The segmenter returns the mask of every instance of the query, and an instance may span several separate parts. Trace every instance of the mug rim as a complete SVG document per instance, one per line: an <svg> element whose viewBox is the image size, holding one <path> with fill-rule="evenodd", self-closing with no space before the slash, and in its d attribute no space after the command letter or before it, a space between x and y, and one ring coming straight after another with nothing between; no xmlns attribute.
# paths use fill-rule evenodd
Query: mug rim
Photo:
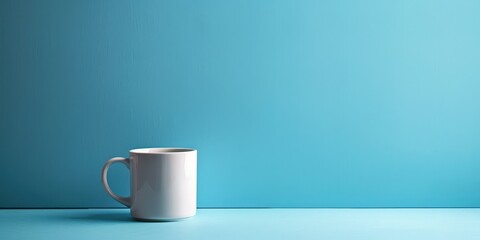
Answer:
<svg viewBox="0 0 480 240"><path fill-rule="evenodd" d="M193 152L197 151L195 150L197 149L189 148L169 147L158 147L154 148L140 148L132 149L128 152L138 154L149 154L153 155L164 154L183 154Z"/></svg>

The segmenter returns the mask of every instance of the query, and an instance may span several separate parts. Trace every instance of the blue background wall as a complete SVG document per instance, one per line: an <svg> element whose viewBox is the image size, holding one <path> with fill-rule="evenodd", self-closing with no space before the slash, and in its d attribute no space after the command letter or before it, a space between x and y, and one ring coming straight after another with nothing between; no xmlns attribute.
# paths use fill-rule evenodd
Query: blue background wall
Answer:
<svg viewBox="0 0 480 240"><path fill-rule="evenodd" d="M0 126L1 142L0 207L95 207L120 206L106 195L100 183L100 169L109 157L126 156L130 148L158 146L181 146L199 148L199 207L480 207L480 1L307 1L143 0L138 1L66 0L0 0ZM109 176L115 191L128 195L128 170L116 165Z"/></svg>

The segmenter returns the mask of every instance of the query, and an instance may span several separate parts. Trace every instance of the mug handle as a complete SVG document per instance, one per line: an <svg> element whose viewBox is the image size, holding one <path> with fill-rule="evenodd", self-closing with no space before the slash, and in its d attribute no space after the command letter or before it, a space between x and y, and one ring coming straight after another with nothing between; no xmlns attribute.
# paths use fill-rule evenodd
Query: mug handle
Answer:
<svg viewBox="0 0 480 240"><path fill-rule="evenodd" d="M112 191L109 185L107 180L107 176L108 170L111 164L118 162L125 164L128 168L130 168L129 163L130 165L130 161L129 158L118 157L114 157L107 161L104 166L102 170L102 182L105 189L108 194L113 198L124 205L128 207L132 206L131 205L131 197L123 197L116 194Z"/></svg>

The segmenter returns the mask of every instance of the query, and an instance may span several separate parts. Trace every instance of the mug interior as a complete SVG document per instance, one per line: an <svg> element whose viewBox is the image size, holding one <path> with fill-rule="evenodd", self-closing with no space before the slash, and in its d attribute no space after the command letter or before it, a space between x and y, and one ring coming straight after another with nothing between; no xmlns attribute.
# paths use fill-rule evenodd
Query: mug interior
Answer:
<svg viewBox="0 0 480 240"><path fill-rule="evenodd" d="M130 150L131 153L144 154L155 154L172 153L170 154L179 153L183 153L195 151L195 149L187 148L140 148L138 149L134 149Z"/></svg>

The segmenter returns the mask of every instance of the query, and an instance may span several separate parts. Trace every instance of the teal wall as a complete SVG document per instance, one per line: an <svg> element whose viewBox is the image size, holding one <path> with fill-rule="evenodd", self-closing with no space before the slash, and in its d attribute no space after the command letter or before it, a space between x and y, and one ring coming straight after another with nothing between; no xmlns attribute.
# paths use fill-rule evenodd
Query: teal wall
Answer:
<svg viewBox="0 0 480 240"><path fill-rule="evenodd" d="M455 0L353 1L277 0L273 1L183 0L29 0L0 0L0 201L0 207L97 207L120 206L105 194L100 182L100 170L106 160L114 156L126 156L130 148L160 146L194 147L199 150L198 195L199 207L480 207L480 1ZM111 169L110 181L117 192L128 194L128 171L121 165Z"/></svg>

